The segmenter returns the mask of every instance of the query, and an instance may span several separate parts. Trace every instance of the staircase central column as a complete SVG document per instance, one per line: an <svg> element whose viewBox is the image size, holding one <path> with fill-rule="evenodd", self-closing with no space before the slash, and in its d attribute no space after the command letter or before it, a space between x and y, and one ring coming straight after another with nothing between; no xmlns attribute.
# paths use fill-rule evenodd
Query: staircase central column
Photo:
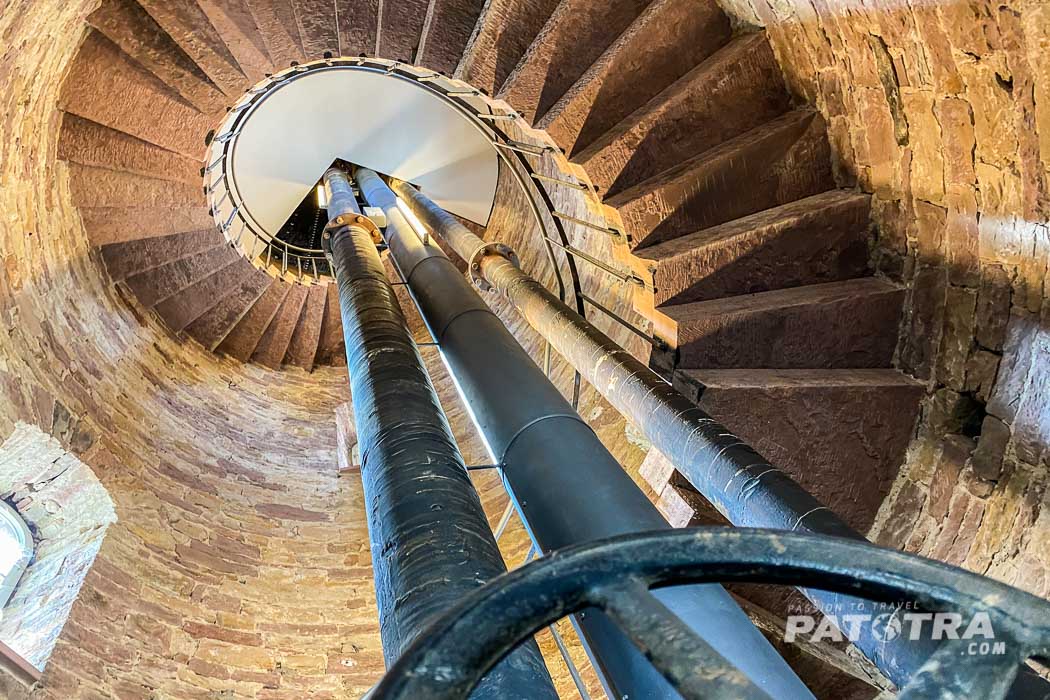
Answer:
<svg viewBox="0 0 1050 700"><path fill-rule="evenodd" d="M360 214L346 175L335 168L324 174L332 225L325 241L338 286L355 421L361 454L361 468L384 655L389 667L428 624L473 589L507 571L425 366L408 330L403 313L387 277L372 235L375 226ZM514 651L488 674L471 696L474 700L554 700L558 699L537 646L531 642Z"/></svg>
<svg viewBox="0 0 1050 700"><path fill-rule="evenodd" d="M436 244L425 245L398 209L396 196L375 172L360 167L355 173L365 201L384 210L387 218L386 238L392 254L471 409L535 541L544 552L597 539L641 531L667 529L669 525L588 426ZM773 698L805 699L813 697L721 585L696 585L662 589L653 593L715 649ZM609 697L650 700L680 697L603 614L588 610L578 623L610 689Z"/></svg>

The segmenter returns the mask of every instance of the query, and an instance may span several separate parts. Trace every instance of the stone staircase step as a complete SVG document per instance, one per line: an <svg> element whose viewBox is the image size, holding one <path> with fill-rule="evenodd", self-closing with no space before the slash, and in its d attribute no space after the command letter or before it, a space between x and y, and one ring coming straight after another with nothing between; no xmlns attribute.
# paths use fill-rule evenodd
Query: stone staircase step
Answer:
<svg viewBox="0 0 1050 700"><path fill-rule="evenodd" d="M325 53L329 52L333 55L339 55L340 51L335 2L331 0L290 0L294 10L306 60L309 61L321 59Z"/></svg>
<svg viewBox="0 0 1050 700"><path fill-rule="evenodd" d="M537 127L545 130L570 155L576 154L706 59L729 41L731 34L730 22L715 0L654 0L620 36L546 112L540 111ZM652 41L657 32L661 41Z"/></svg>
<svg viewBox="0 0 1050 700"><path fill-rule="evenodd" d="M415 61L416 50L422 39L423 27L429 7L429 0L399 0L395 2L384 2L382 6L381 26L379 32L379 46L378 55L390 59L411 63Z"/></svg>
<svg viewBox="0 0 1050 700"><path fill-rule="evenodd" d="M447 75L452 75L456 68L485 4L484 0L430 0L430 5L416 60L418 64Z"/></svg>
<svg viewBox="0 0 1050 700"><path fill-rule="evenodd" d="M58 148L58 155L60 159L84 165L107 168L165 180L190 183L199 187L201 182L199 173L200 163L192 159L121 132L70 113L64 113Z"/></svg>
<svg viewBox="0 0 1050 700"><path fill-rule="evenodd" d="M248 79L254 82L261 80L266 73L273 72L274 66L267 52L267 47L261 36L253 15L244 0L196 0L204 12L226 47Z"/></svg>
<svg viewBox="0 0 1050 700"><path fill-rule="evenodd" d="M314 366L321 338L322 327L328 298L328 285L313 285L308 288L307 300L285 356L284 363L293 365L311 371Z"/></svg>
<svg viewBox="0 0 1050 700"><path fill-rule="evenodd" d="M455 76L492 95L496 94L556 8L560 0L487 0L469 41L457 66Z"/></svg>
<svg viewBox="0 0 1050 700"><path fill-rule="evenodd" d="M194 61L149 14L134 0L104 0L100 7L87 17L87 23L103 34L144 67L180 94L188 102L204 113L215 113L222 109L229 100Z"/></svg>
<svg viewBox="0 0 1050 700"><path fill-rule="evenodd" d="M217 247L224 243L223 237L216 229L210 228L186 233L179 233L161 237L108 244L101 247L101 253L111 278L115 281L121 281L132 275L138 274Z"/></svg>
<svg viewBox="0 0 1050 700"><path fill-rule="evenodd" d="M251 12L272 63L278 69L288 68L292 61L303 62L305 58L294 9L289 3L283 0L245 0L246 5Z"/></svg>
<svg viewBox="0 0 1050 700"><path fill-rule="evenodd" d="M649 4L649 0L608 0L603 3L595 3L591 0L563 0L554 11L501 88L498 97L504 99L531 122L543 114L572 86Z"/></svg>
<svg viewBox="0 0 1050 700"><path fill-rule="evenodd" d="M256 269L245 259L239 256L227 265L195 283L158 303L154 308L172 331L181 332L194 321L213 308L236 289L238 285Z"/></svg>
<svg viewBox="0 0 1050 700"><path fill-rule="evenodd" d="M675 372L674 385L685 395L753 447L774 466L784 471L862 534L869 529L898 472L915 427L924 388L920 383L893 369L780 370L754 369L690 370ZM664 484L682 477L666 476Z"/></svg>
<svg viewBox="0 0 1050 700"><path fill-rule="evenodd" d="M607 200L606 204L617 208L636 248L641 248L714 226L835 188L825 124L818 114L810 110L795 110L722 144Z"/></svg>
<svg viewBox="0 0 1050 700"><path fill-rule="evenodd" d="M185 332L213 352L230 332L243 318L274 281L269 275L253 267L239 283L231 288L218 303L187 326Z"/></svg>
<svg viewBox="0 0 1050 700"><path fill-rule="evenodd" d="M60 108L65 111L199 161L203 158L205 149L204 136L212 128L214 120L183 101L154 75L141 67L102 34L92 30L88 34L79 52L71 64L59 102Z"/></svg>
<svg viewBox="0 0 1050 700"><path fill-rule="evenodd" d="M316 363L320 365L336 365L345 366L346 362L345 351L345 343L342 326L337 284L328 284L327 289L327 300L321 333L320 344L316 358Z"/></svg>
<svg viewBox="0 0 1050 700"><path fill-rule="evenodd" d="M572 158L573 162L585 167L592 181L609 197L656 176L678 164L783 114L790 108L790 98L768 41L762 32L736 38L612 128Z"/></svg>
<svg viewBox="0 0 1050 700"><path fill-rule="evenodd" d="M136 295L142 305L150 308L171 296L205 278L235 261L244 259L224 243L216 247L128 277L124 282Z"/></svg>
<svg viewBox="0 0 1050 700"><path fill-rule="evenodd" d="M844 190L830 190L825 192L636 251L636 256L648 261L655 289L654 300L656 306L711 300L725 297L849 279L864 276L868 271L868 255L870 195Z"/></svg>
<svg viewBox="0 0 1050 700"><path fill-rule="evenodd" d="M70 163L70 186L73 202L78 206L119 207L145 207L157 209L167 209L207 205L200 183L177 182L147 177L139 174L93 166Z"/></svg>
<svg viewBox="0 0 1050 700"><path fill-rule="evenodd" d="M221 91L236 100L249 86L249 80L202 8L196 0L136 0L200 68Z"/></svg>
<svg viewBox="0 0 1050 700"><path fill-rule="evenodd" d="M784 369L878 368L891 366L897 339L900 311L904 296L904 289L879 278L862 278L663 307L659 310L673 322L675 338L669 339L676 349L674 369L695 369L769 368ZM669 357L654 349L654 362L658 366L667 368Z"/></svg>
<svg viewBox="0 0 1050 700"><path fill-rule="evenodd" d="M248 362L292 287L286 283L274 280L266 290L216 348L217 351L228 355L242 362Z"/></svg>
<svg viewBox="0 0 1050 700"><path fill-rule="evenodd" d="M293 285L284 299L278 312L273 318L250 358L256 362L272 369L279 369L286 354L306 302L308 291L306 287Z"/></svg>
<svg viewBox="0 0 1050 700"><path fill-rule="evenodd" d="M209 229L214 230L215 224L206 207L159 208L139 207L80 207L79 212L90 242L96 246L143 239L154 238Z"/></svg>

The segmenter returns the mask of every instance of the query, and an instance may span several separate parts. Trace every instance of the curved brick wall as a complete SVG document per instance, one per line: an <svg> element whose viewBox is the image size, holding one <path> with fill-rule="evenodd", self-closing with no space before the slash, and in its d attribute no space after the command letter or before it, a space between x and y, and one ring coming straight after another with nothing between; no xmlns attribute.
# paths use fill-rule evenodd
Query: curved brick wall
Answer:
<svg viewBox="0 0 1050 700"><path fill-rule="evenodd" d="M56 158L61 113L56 108L63 77L81 41L92 2L42 3L25 0L6 7L0 19L5 54L0 61L3 140L0 144L0 258L0 440L21 420L47 431L94 471L113 499L117 513L34 697L211 698L221 690L239 697L280 698L358 697L374 683L382 669L364 515L356 475L338 475L334 410L349 399L343 367L277 372L227 359L171 335L156 319L113 287L72 203L70 166ZM583 410L630 466L638 464L643 453L625 439L622 420L589 396ZM436 377L468 463L488 461L446 377ZM495 475L481 474L477 479L492 522L496 522L506 501ZM530 227L515 222L517 203L509 199L496 215L512 241L532 235ZM503 544L512 567L525 555L525 536L513 523ZM519 243L526 259L534 259L528 245ZM569 682L558 668L558 683Z"/></svg>

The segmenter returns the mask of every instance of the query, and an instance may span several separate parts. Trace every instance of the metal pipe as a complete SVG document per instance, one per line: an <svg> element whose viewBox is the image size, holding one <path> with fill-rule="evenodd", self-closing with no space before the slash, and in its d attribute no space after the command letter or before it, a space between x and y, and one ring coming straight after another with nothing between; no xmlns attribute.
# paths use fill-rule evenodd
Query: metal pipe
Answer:
<svg viewBox="0 0 1050 700"><path fill-rule="evenodd" d="M395 195L373 171L357 169L357 179L364 199L385 211L388 222L386 237L389 249L412 293L494 456L503 466L502 474L533 539L544 552L612 535L669 528L668 524L586 424L437 245L425 245L398 210ZM774 698L809 698L813 697L721 586L705 585L665 589L656 593L671 609ZM680 697L604 614L590 610L578 621L612 698L675 698ZM461 227L450 232L449 242L469 261L482 252L485 244Z"/></svg>
<svg viewBox="0 0 1050 700"><path fill-rule="evenodd" d="M325 243L337 281L355 420L361 451L361 468L384 655L391 665L428 624L471 590L507 571L422 359L414 343L368 227L356 223L325 232ZM537 646L532 642L517 649L488 674L471 698L499 700L506 698L556 700L557 696ZM333 168L324 175L333 223L358 209L345 174Z"/></svg>
<svg viewBox="0 0 1050 700"><path fill-rule="evenodd" d="M652 443L733 525L789 530L824 535L865 539L780 469L771 466L765 458L673 388L641 362L546 290L544 286L523 272L496 247L489 244L476 259L474 272L511 301L524 318L622 414L646 435ZM932 654L937 644L932 639L908 640L904 634L892 640L883 639L869 623L862 625L856 645L898 687L904 684ZM392 181L392 186L422 223L448 242L459 255L478 250L482 240L406 182ZM835 615L856 614L875 609L868 601L806 588L802 591L821 609ZM1020 688L1046 687L1032 674L1022 673L1015 687L1016 697L1027 697Z"/></svg>

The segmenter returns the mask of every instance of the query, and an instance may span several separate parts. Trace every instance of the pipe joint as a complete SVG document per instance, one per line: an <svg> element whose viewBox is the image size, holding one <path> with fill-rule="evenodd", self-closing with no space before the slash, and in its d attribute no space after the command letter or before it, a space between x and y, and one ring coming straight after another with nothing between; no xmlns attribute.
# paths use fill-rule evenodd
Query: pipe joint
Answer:
<svg viewBox="0 0 1050 700"><path fill-rule="evenodd" d="M472 282L483 291L491 291L493 287L490 282L483 277L481 259L487 255L497 255L506 259L519 270L521 269L520 259L512 248L506 244L494 242L487 242L477 247L467 260L469 272Z"/></svg>

